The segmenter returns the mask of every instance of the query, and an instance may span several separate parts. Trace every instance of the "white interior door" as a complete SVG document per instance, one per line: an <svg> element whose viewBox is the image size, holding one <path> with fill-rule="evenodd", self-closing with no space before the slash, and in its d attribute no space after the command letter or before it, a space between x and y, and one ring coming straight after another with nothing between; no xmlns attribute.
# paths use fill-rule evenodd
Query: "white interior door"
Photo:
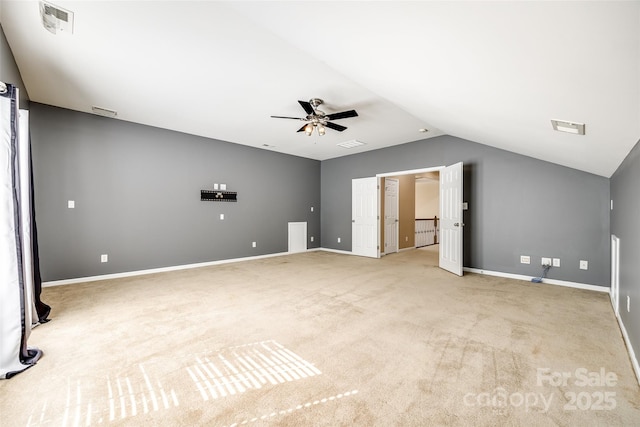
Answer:
<svg viewBox="0 0 640 427"><path fill-rule="evenodd" d="M357 255L377 258L379 249L378 244L378 177L352 179L352 254Z"/></svg>
<svg viewBox="0 0 640 427"><path fill-rule="evenodd" d="M385 193L384 216L384 225L385 229L384 240L384 250L385 254L398 252L398 206L399 202L398 193L398 180L391 178L385 178Z"/></svg>
<svg viewBox="0 0 640 427"><path fill-rule="evenodd" d="M463 276L462 263L463 237L462 229L463 225L462 219L463 175L463 165L461 162L445 168L440 172L440 232L439 267L460 276Z"/></svg>

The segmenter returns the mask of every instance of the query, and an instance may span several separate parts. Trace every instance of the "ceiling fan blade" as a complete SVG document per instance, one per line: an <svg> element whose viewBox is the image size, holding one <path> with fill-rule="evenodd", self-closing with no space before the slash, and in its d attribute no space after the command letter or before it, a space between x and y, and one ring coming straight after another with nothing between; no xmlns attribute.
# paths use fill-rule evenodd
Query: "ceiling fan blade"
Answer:
<svg viewBox="0 0 640 427"><path fill-rule="evenodd" d="M301 132L305 131L305 129L307 125L306 123L305 125L304 125L298 130L297 131L297 132Z"/></svg>
<svg viewBox="0 0 640 427"><path fill-rule="evenodd" d="M334 123L328 122L324 124L326 125L325 126L329 128L340 132L341 132L348 128Z"/></svg>
<svg viewBox="0 0 640 427"><path fill-rule="evenodd" d="M278 118L287 119L302 120L306 120L303 118L292 117L284 116L269 116L272 118Z"/></svg>
<svg viewBox="0 0 640 427"><path fill-rule="evenodd" d="M314 114L314 110L310 103L306 101L300 101L299 99L299 103L308 115L312 115Z"/></svg>
<svg viewBox="0 0 640 427"><path fill-rule="evenodd" d="M353 117L359 116L355 110L347 110L349 111L345 111L337 113L329 114L325 116L328 120L334 120Z"/></svg>

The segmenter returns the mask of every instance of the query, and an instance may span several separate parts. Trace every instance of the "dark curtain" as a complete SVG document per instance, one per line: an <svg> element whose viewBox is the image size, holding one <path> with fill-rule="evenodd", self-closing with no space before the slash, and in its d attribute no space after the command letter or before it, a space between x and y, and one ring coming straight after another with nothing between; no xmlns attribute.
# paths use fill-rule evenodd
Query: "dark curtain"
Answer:
<svg viewBox="0 0 640 427"><path fill-rule="evenodd" d="M30 181L31 211L32 251L34 294L34 301L39 323L45 323L49 321L48 317L52 308L41 301L42 286L42 282L40 270L38 240L35 210L35 200L33 180L33 172L31 152L31 144L29 144L29 155L30 175L31 179Z"/></svg>

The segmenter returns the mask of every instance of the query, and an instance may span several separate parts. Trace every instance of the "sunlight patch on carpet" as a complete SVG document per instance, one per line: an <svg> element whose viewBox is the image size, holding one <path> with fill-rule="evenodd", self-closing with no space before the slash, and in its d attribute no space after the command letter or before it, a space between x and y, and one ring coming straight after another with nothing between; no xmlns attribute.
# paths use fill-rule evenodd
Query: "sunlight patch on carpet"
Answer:
<svg viewBox="0 0 640 427"><path fill-rule="evenodd" d="M185 368L193 381L203 400L214 399L245 392L251 389L259 389L268 384L276 385L322 374L315 366L275 341L271 340L229 348L212 355L195 355L195 363Z"/></svg>
<svg viewBox="0 0 640 427"><path fill-rule="evenodd" d="M29 414L25 424L29 427L49 425L70 426L91 426L123 421L141 423L146 415L161 414L177 409L181 403L188 408L195 402L203 402L242 394L252 390L276 386L318 376L323 373L312 364L274 340L268 340L233 347L178 356L168 355L121 369L116 372L98 372L86 373L65 378L52 376L49 385L53 392L43 392L44 399L33 402L33 411Z"/></svg>
<svg viewBox="0 0 640 427"><path fill-rule="evenodd" d="M139 364L137 369L132 369L128 372L116 375L106 375L105 379L85 378L70 378L66 380L66 393L61 393L45 399L42 405L37 405L33 413L29 415L26 423L27 427L44 425L77 426L88 426L105 423L174 408L180 405L174 388L165 388L159 378L155 375L148 375L143 364Z"/></svg>

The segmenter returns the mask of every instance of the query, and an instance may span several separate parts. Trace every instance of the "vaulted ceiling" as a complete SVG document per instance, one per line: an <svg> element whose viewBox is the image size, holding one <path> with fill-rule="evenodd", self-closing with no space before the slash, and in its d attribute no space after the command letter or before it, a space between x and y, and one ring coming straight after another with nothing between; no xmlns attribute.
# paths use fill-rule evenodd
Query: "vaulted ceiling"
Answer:
<svg viewBox="0 0 640 427"><path fill-rule="evenodd" d="M608 177L640 138L640 1L501 2L425 1L52 1L55 6L74 12L74 31L52 34L43 27L37 0L0 0L0 21L32 101L89 113L97 106L118 111L116 119L139 123L320 160L447 134ZM355 108L359 116L334 122L347 127L343 133L328 129L325 136L296 132L304 122L269 117L273 115L300 117L306 116L297 101L316 97L326 101L320 108L328 114ZM586 123L585 136L554 131L550 119ZM355 139L366 144L349 150L335 145Z"/></svg>

